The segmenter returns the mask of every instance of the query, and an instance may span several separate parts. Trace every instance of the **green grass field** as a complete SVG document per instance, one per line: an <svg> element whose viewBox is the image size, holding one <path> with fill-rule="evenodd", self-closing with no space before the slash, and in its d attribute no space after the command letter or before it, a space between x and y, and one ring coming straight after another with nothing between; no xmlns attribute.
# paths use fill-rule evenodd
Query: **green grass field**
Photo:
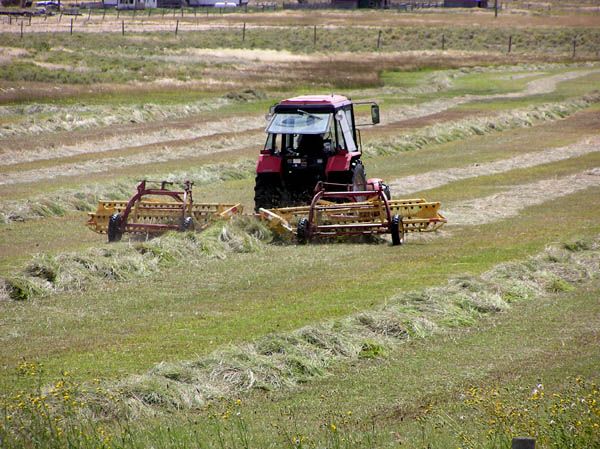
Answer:
<svg viewBox="0 0 600 449"><path fill-rule="evenodd" d="M600 18L592 4L514 2L495 20L491 11L287 11L214 14L202 18L185 9L177 37L171 30L175 16L80 16L72 36L56 18L35 18L22 40L16 25L0 24L0 443L1 448L317 448L508 449L513 436L532 436L541 448L589 449L600 446L599 372L600 174L600 66L597 60ZM367 175L386 179L395 198L423 198L440 202L449 222L437 233L408 235L406 244L396 248L386 239L298 245L279 239L251 216L212 226L203 233L165 235L149 240L130 238L111 244L85 226L86 216L101 198L126 199L140 178L193 180L195 201L241 202L248 216L253 209L254 163L264 140L265 114L271 104L287 96L333 92L380 103L383 123L360 131ZM126 35L112 29L126 19ZM510 35L515 46L509 55L505 47ZM243 42L239 29L248 24Z"/></svg>

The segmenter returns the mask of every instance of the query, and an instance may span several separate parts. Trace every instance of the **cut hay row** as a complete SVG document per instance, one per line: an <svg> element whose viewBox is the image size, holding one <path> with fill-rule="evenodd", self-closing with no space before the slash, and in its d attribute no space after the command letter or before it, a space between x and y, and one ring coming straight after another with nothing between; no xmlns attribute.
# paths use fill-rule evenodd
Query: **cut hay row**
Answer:
<svg viewBox="0 0 600 449"><path fill-rule="evenodd" d="M447 206L443 212L448 220L450 226L470 225L475 226L492 222L516 216L525 208L546 203L551 203L553 199L572 194L585 189L595 187L600 187L600 167L595 167L576 174L557 178L546 179L531 183L511 186L510 188L498 193L482 198L461 201ZM553 219L551 207L548 211L549 219Z"/></svg>
<svg viewBox="0 0 600 449"><path fill-rule="evenodd" d="M141 177L103 184L93 184L83 185L76 190L62 190L54 194L41 196L21 201L7 201L0 203L0 223L17 222L40 218L56 216L62 216L69 212L95 210L99 200L120 200L131 197L132 188ZM163 180L180 183L184 180L192 180L197 187L213 183L236 179L242 179L251 176L256 163L252 160L243 160L226 164L214 164L168 173L164 173L158 177Z"/></svg>
<svg viewBox="0 0 600 449"><path fill-rule="evenodd" d="M498 98L519 98L527 96L546 94L554 92L556 90L558 83L567 81L594 74L600 73L600 70L596 69L588 69L590 70L585 70L562 73L547 77L545 77L529 82L524 90L520 93L500 94L499 93Z"/></svg>
<svg viewBox="0 0 600 449"><path fill-rule="evenodd" d="M387 155L420 149L428 145L446 143L466 139L470 137L484 135L513 129L530 127L540 123L562 119L593 104L600 102L600 94L591 94L579 99L556 103L549 103L537 106L518 109L486 117L472 118L429 126L414 133L387 138L364 145L364 153L368 155Z"/></svg>
<svg viewBox="0 0 600 449"><path fill-rule="evenodd" d="M105 280L120 281L156 273L161 266L180 260L197 264L211 257L224 257L227 251L244 252L260 250L261 242L271 240L271 234L263 224L252 217L245 217L224 226L217 225L199 235L193 233L171 234L142 243L132 242L128 245L115 246L111 248L93 249L84 254L77 253L37 256L20 274L7 278L2 282L5 299L23 300L60 291L84 290L94 283ZM480 225L516 216L525 208L536 205L592 187L600 187L600 167L560 178L545 179L534 183L516 186L497 194L449 205L443 212L449 221L449 226Z"/></svg>
<svg viewBox="0 0 600 449"><path fill-rule="evenodd" d="M263 116L252 116L233 119L226 119L206 122L201 125L190 125L188 129L163 127L159 131L139 132L133 134L127 131L121 135L104 138L88 140L82 143L67 145L53 145L49 147L47 143L38 144L24 152L22 148L16 149L15 145L7 146L4 150L0 150L2 157L0 164L8 166L32 161L56 159L83 154L108 152L120 149L125 150L148 145L162 143L166 144L175 143L179 140L200 138L226 132L239 132L261 128L264 123ZM573 79L596 72L592 70L582 70L572 72L562 73L530 82L522 92L492 95L469 95L453 98L436 100L415 106L407 105L385 109L382 114L382 124L393 124L407 119L421 117L441 112L459 105L476 101L504 98L519 98L525 96L551 92L555 90L559 82ZM431 76L437 78L442 75L443 79L448 79L447 74L435 74ZM470 73L471 69L459 73Z"/></svg>
<svg viewBox="0 0 600 449"><path fill-rule="evenodd" d="M545 77L531 81L526 86L522 91L518 92L484 95L468 95L446 99L441 99L413 106L404 106L399 108L395 108L388 112L386 110L382 115L382 123L391 123L399 121L398 118L406 119L417 118L441 112L457 106L474 102L496 100L522 98L537 95L548 94L555 91L559 83L575 79L593 74L600 73L600 70L580 70Z"/></svg>
<svg viewBox="0 0 600 449"><path fill-rule="evenodd" d="M420 149L428 145L465 139L475 135L482 135L516 128L533 126L534 124L563 118L598 101L597 96L588 96L582 99L527 108L501 114L495 117L463 120L428 127L411 134L383 139L373 144L365 145L365 154L389 154ZM0 202L0 221L6 222L28 220L34 218L62 215L69 211L83 210L88 211L92 210L99 199L121 199L129 196L133 181L83 187L79 191L67 190L60 191L50 195L44 195L24 201L8 201ZM214 165L207 165L196 171L179 172L161 176L162 179L175 180L189 179L200 185L218 180L247 178L253 175L254 160L243 160L232 166ZM5 174L1 182L22 182L26 179L37 181L42 176L54 177L60 174L55 172L56 168ZM105 165L85 163L74 168L76 173L82 173L83 168L91 165L90 170L102 170ZM180 151L160 156L166 158L180 158ZM124 159L119 158L114 160L115 167L122 167ZM216 151L216 146L210 145L211 151ZM135 156L145 160L146 155ZM222 146L225 150L233 148ZM191 154L197 152L189 150Z"/></svg>
<svg viewBox="0 0 600 449"><path fill-rule="evenodd" d="M140 123L186 117L216 110L232 103L230 99L225 97L208 100L203 100L182 104L171 105L149 104L130 106L119 106L103 105L99 106L87 105L70 106L66 107L49 104L41 104L10 106L0 106L0 117L4 115L14 115L22 118L16 123L10 123L0 126L0 138L4 138L25 135L36 135L55 132L72 131L130 123Z"/></svg>
<svg viewBox="0 0 600 449"><path fill-rule="evenodd" d="M470 118L455 122L437 124L407 135L376 141L365 146L365 153L371 155L384 154L421 148L432 143L443 143L478 135L521 127L532 126L536 123L563 118L600 100L600 94L586 96L582 99L549 104L512 111L486 117ZM127 166L172 161L208 153L237 150L250 146L257 146L262 143L263 133L237 138L223 139L217 143L198 143L181 147L164 147L155 152L148 152L117 157L109 157L77 163L68 163L37 169L4 173L0 185L8 185L33 182L67 176L76 176L89 173L100 173ZM242 130L256 127L256 118L250 118L239 125ZM388 122L399 121L407 117L392 111L386 117L397 116ZM181 130L181 134L188 134L193 137L196 132L203 133L199 128L187 133ZM156 133L150 140L162 140L160 133ZM442 108L450 107L451 103L441 104ZM227 123L222 122L217 125L219 129ZM79 147L84 153L86 147ZM168 145L168 132L165 140ZM416 114L426 112L422 110Z"/></svg>
<svg viewBox="0 0 600 449"><path fill-rule="evenodd" d="M0 181L0 185L10 185L35 182L62 177L78 176L87 174L108 172L129 166L138 166L185 159L205 154L210 154L227 151L235 151L254 146L259 147L264 141L264 133L258 134L246 134L243 139L236 137L222 138L217 141L200 142L182 147L163 147L154 152L144 152L126 156L109 157L77 163L63 164L33 170L4 173Z"/></svg>
<svg viewBox="0 0 600 449"><path fill-rule="evenodd" d="M524 261L501 264L479 276L465 275L451 279L445 286L394 295L381 308L360 312L342 319L307 326L292 332L271 334L252 342L228 347L194 360L159 364L145 374L132 376L105 386L108 396L90 391L83 393L90 413L107 418L126 413L130 417L179 410L203 408L212 401L227 398L237 398L253 390L271 390L288 389L317 377L326 376L331 365L342 361L384 357L391 348L412 338L420 338L458 328L472 326L483 317L509 310L513 303L532 300L583 286L600 273L600 242L597 238L590 242L578 242L548 248L540 254Z"/></svg>
<svg viewBox="0 0 600 449"><path fill-rule="evenodd" d="M188 140L214 136L227 133L237 133L254 130L259 130L265 123L264 116L249 116L210 121L197 125L193 121L188 128L173 128L157 125L157 130L146 132L134 132L128 131L120 135L69 145L48 147L47 144L25 151L19 148L11 148L3 150L0 166L7 166L40 160L49 160L84 154L95 153L99 156L104 152L108 152L120 149L124 151L128 149L161 143L167 146L181 140Z"/></svg>
<svg viewBox="0 0 600 449"><path fill-rule="evenodd" d="M242 217L226 224L217 223L202 233L171 233L151 240L120 245L113 245L107 248L93 248L83 253L67 253L54 256L48 255L37 255L20 274L1 280L0 299L26 300L52 293L70 291L83 291L93 285L100 285L105 281L123 281L138 277L150 276L157 273L160 269L183 260L187 263L200 264L211 258L224 258L231 252L242 253L260 251L261 242L271 240L271 233L261 222L250 217Z"/></svg>
<svg viewBox="0 0 600 449"><path fill-rule="evenodd" d="M416 175L407 176L390 181L389 183L392 193L401 195L423 191L442 186L455 181L506 172L511 170L527 168L573 158L600 151L600 136L593 136L567 146L536 152L527 153L510 158L484 163L479 163L464 167L451 168L426 172Z"/></svg>
<svg viewBox="0 0 600 449"><path fill-rule="evenodd" d="M22 106L0 106L0 116L18 116L18 121L0 127L0 138L34 135L42 133L73 131L133 122L140 123L189 117L199 113L217 109L237 99L245 101L264 98L264 94L247 89L237 96L232 94L210 101L196 102L184 105L169 105L147 104L140 106L124 106L116 107L85 105L71 105L63 106L43 104L33 104ZM493 69L478 67L471 69L437 71L427 77L417 86L406 88L392 87L388 86L355 92L361 96L373 96L393 94L409 94L435 92L445 90L451 87L455 78L474 72L505 72L527 70L554 70L582 66L576 64L571 65L557 64L505 66ZM593 69L556 75L529 83L524 91L507 94L511 96L524 96L555 91L558 82L572 79L594 73ZM433 102L405 116L411 118L442 111L457 104L502 96L490 96L469 96ZM384 112L383 119L392 123L405 108L388 113ZM76 154L82 151L71 153L68 146L64 151L59 147L54 149L49 153L59 155ZM2 160L15 164L19 159L12 160L8 157ZM110 142L106 142L107 149L112 146ZM592 64L586 64L582 67L588 67ZM46 158L42 156L34 156L38 158Z"/></svg>
<svg viewBox="0 0 600 449"><path fill-rule="evenodd" d="M594 74L600 73L599 69L588 69L555 74L530 81L522 91L506 93L483 95L467 95L450 98L438 99L416 105L405 105L382 111L382 123L387 124L413 118L417 118L441 112L457 106L473 102L521 98L537 95L548 94L556 91L559 83ZM458 76L476 72L483 72L488 73L493 70L480 70L474 69L463 71L449 71L435 78L431 88L437 92L445 80L447 89L451 86L451 81ZM386 94L408 92L412 90L392 87L382 89ZM525 76L539 76L541 73L530 73ZM413 89L422 90L421 86ZM502 70L502 74L508 70Z"/></svg>

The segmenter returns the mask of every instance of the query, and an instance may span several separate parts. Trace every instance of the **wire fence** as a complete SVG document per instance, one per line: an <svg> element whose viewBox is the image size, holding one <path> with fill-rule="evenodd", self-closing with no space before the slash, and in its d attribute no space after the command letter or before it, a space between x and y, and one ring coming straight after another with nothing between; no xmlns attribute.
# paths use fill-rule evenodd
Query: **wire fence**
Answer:
<svg viewBox="0 0 600 449"><path fill-rule="evenodd" d="M18 34L23 38L28 34L58 33L72 35L86 33L118 33L124 36L143 33L161 33L172 34L180 37L195 36L199 33L220 33L224 44L236 47L247 45L278 49L281 44L276 42L280 37L282 42L293 41L296 48L304 51L319 50L357 50L356 44L362 50L398 51L407 50L462 50L489 51L501 53L548 53L564 55L593 57L600 58L600 30L573 29L569 30L543 30L533 33L528 30L492 29L483 31L465 28L391 27L381 28L371 25L309 26L287 25L263 25L236 21L231 23L209 20L220 12L207 8L192 10L188 9L125 11L90 10L74 13L64 12L52 15L20 17L0 16L0 32Z"/></svg>

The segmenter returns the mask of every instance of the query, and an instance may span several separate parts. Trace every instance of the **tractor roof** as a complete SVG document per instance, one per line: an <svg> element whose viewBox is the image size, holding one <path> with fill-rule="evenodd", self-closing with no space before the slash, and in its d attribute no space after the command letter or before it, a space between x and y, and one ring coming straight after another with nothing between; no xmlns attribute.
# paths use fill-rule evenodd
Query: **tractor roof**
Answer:
<svg viewBox="0 0 600 449"><path fill-rule="evenodd" d="M344 96L331 94L332 95L307 95L295 97L281 101L277 106L281 106L291 107L296 107L325 108L329 109L330 108L336 109L352 103L348 98Z"/></svg>

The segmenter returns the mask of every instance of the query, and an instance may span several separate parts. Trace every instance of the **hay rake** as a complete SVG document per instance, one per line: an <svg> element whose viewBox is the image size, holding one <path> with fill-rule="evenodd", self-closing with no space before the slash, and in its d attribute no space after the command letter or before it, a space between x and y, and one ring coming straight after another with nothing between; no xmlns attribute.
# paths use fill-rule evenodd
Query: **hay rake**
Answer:
<svg viewBox="0 0 600 449"><path fill-rule="evenodd" d="M173 182L142 180L137 187L137 192L127 201L100 201L96 212L90 213L87 225L96 232L108 234L108 242L119 241L124 233L155 235L170 230L201 230L205 228L211 223L219 219L227 219L243 211L241 204L204 203L194 203L192 193L193 182L187 181L183 184L183 190L169 190L166 186L172 186ZM160 188L147 188L147 183L160 184Z"/></svg>
<svg viewBox="0 0 600 449"><path fill-rule="evenodd" d="M327 183L320 183L310 205L306 206L266 209L259 209L259 214L262 219L266 220L274 231L280 234L294 235L299 243L308 243L311 239L353 235L390 234L393 246L403 244L407 232L430 232L439 229L447 220L439 213L440 203L417 199L389 200L384 190L384 184L376 180L368 184L371 190L361 191L326 191Z"/></svg>

